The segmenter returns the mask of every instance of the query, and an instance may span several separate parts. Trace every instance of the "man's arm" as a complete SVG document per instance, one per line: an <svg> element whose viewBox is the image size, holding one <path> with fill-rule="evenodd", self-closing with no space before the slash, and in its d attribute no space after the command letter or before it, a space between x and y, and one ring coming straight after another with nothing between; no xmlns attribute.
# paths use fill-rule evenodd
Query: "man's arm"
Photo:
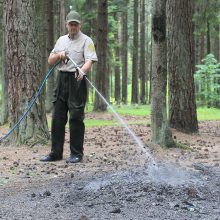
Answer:
<svg viewBox="0 0 220 220"><path fill-rule="evenodd" d="M83 72L84 73L86 74L91 68L93 61L91 60L86 60L85 64L83 65L81 69ZM77 78L77 82L78 81L83 79L83 74L79 72L78 77L76 74L75 77Z"/></svg>
<svg viewBox="0 0 220 220"><path fill-rule="evenodd" d="M81 70L86 74L91 68L93 61L91 60L86 60L85 64L82 66Z"/></svg>
<svg viewBox="0 0 220 220"><path fill-rule="evenodd" d="M48 63L50 66L54 64L58 61L61 60L65 60L66 58L66 56L65 51L60 51L62 52L53 53L53 52L49 55L48 62Z"/></svg>

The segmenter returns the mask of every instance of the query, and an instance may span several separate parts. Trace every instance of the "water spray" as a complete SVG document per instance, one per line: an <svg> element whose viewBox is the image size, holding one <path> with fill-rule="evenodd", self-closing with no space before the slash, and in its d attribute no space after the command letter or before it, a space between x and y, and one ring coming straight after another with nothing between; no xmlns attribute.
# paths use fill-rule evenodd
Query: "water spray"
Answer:
<svg viewBox="0 0 220 220"><path fill-rule="evenodd" d="M152 156L146 149L147 146L142 143L142 142L128 126L125 122L114 109L108 102L104 97L97 89L87 77L86 75L76 63L69 55L66 55L69 60L73 63L75 67L79 72L79 73L83 75L83 76L87 81L93 89L95 89L96 92L109 108L111 110L117 121L119 121L121 124L127 131L131 136L133 139L143 151L150 160L153 165L156 166L158 165Z"/></svg>

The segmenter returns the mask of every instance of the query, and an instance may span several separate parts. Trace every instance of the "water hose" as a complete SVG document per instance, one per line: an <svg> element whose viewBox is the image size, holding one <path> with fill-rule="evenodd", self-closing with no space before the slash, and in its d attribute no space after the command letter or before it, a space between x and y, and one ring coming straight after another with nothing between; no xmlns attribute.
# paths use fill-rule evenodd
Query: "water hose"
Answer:
<svg viewBox="0 0 220 220"><path fill-rule="evenodd" d="M40 94L47 80L52 73L54 69L60 62L56 63L51 69L50 68L46 75L41 85L36 94L32 99L30 102L29 107L28 105L27 109L20 118L14 125L5 135L0 138L0 143L5 139L9 137L11 134L21 123L27 116L33 106Z"/></svg>

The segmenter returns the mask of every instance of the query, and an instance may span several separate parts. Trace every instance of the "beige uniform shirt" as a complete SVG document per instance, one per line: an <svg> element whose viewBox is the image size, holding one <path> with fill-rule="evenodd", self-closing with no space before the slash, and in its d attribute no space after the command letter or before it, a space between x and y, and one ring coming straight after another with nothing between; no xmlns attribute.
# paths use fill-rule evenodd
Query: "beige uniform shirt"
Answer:
<svg viewBox="0 0 220 220"><path fill-rule="evenodd" d="M77 65L81 68L87 60L98 61L95 49L94 44L91 38L84 34L80 31L72 40L68 35L61 36L57 41L53 50L52 49L52 53L56 53L62 51L66 51L71 58L75 61ZM59 63L58 70L66 72L71 72L75 71L75 69L74 64L70 61L66 64L63 62Z"/></svg>

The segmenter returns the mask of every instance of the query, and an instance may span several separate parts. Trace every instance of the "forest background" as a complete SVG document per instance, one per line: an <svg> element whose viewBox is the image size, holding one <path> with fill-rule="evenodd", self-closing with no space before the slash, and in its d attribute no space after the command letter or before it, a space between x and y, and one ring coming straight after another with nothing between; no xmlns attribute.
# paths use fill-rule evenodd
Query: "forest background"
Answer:
<svg viewBox="0 0 220 220"><path fill-rule="evenodd" d="M198 132L197 110L214 113L218 120L220 104L220 50L219 33L220 27L219 23L220 1L196 0L192 1L158 0L153 1L141 0L128 1L116 0L109 1L103 0L83 0L75 1L67 0L27 1L23 0L17 1L4 0L0 2L2 20L0 29L1 45L1 60L0 71L2 80L0 88L1 96L1 125L8 123L10 127L19 119L42 81L44 76L48 69L47 58L55 43L60 35L66 34L65 23L65 16L71 9L79 12L83 18L82 31L94 40L99 60L88 76L91 81L110 103L122 112L131 109L146 110L146 114L151 114L152 141L159 144L169 146L175 145L170 128L175 128L183 132L191 133ZM51 113L53 92L57 72L47 80L47 86L30 114L12 136L11 140L20 144L32 144L46 141L49 137L46 113ZM95 111L107 111L107 105L94 93L94 89L89 89L88 106Z"/></svg>

